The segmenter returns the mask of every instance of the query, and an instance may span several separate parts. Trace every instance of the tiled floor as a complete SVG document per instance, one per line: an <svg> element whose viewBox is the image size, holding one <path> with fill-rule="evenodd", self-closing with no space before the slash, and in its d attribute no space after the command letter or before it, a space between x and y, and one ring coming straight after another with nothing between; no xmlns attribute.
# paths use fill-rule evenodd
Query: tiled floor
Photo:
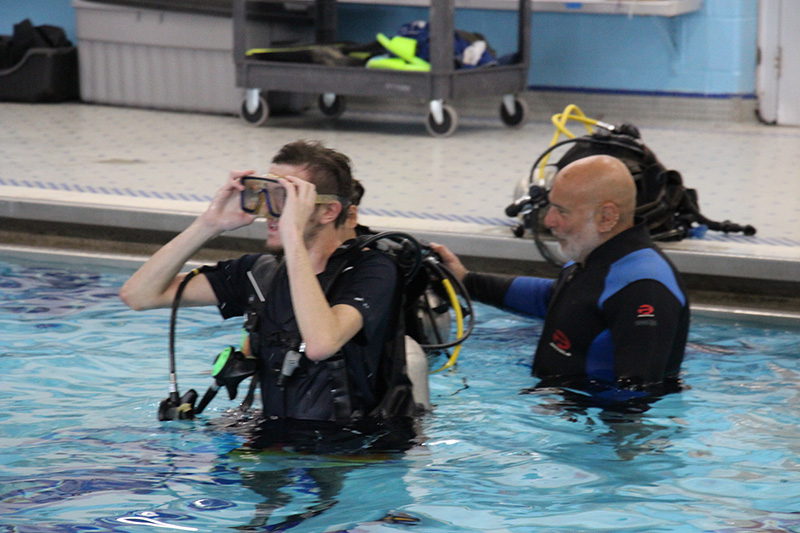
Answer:
<svg viewBox="0 0 800 533"><path fill-rule="evenodd" d="M334 123L313 109L300 116L271 117L263 128L251 128L236 117L158 111L79 104L32 105L3 103L0 109L0 216L177 231L200 211L231 168L265 170L278 146L298 138L319 139L349 155L367 192L361 210L365 222L376 228L404 230L451 245L457 252L484 257L534 259L539 257L530 241L512 237L509 225L514 223L503 214L517 182L527 176L537 155L548 146L554 130L543 114L535 114L522 130L505 128L494 112L462 110L459 130L452 137L433 139L423 127L424 105L413 112L380 109L368 104L354 107ZM681 172L687 185L698 190L701 209L709 218L752 224L759 230L755 238L708 233L705 238L664 245L683 271L793 281L800 278L800 129L761 125L753 118L730 120L718 117L679 119L663 112L650 116L641 106L632 113L645 141L665 164ZM630 120L619 102L602 119L614 123ZM249 228L239 234L256 236L260 228Z"/></svg>

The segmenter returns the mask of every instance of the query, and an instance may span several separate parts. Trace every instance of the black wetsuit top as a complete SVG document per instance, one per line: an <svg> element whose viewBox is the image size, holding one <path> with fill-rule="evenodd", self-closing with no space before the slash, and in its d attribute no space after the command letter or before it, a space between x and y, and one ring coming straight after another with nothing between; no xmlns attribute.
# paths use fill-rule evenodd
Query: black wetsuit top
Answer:
<svg viewBox="0 0 800 533"><path fill-rule="evenodd" d="M555 386L590 381L637 387L662 383L666 379L677 378L683 358L690 318L688 297L680 275L665 255L654 245L644 225L640 224L607 241L592 252L584 265L568 262L556 280L528 277L512 277L469 273L464 282L471 295L480 301L525 314L546 318L534 358L532 374Z"/></svg>
<svg viewBox="0 0 800 533"><path fill-rule="evenodd" d="M376 404L376 375L392 309L397 277L397 267L393 260L380 252L366 250L359 254L357 260L343 270L327 295L330 305L349 304L362 314L363 328L342 347L341 354L316 364L303 356L299 369L280 387L276 381L286 349L290 347L297 349L301 340L292 307L288 276L285 266L270 254L247 255L235 260L221 262L211 271L205 273L217 297L219 309L224 318L241 316L247 312L255 301L258 311L258 324L256 334L251 336L252 352L261 355L261 386L264 414L268 417L332 421L337 419L332 394L332 367L343 360L347 372L352 410L367 412ZM325 271L317 277L323 289L328 286L338 267L337 260L347 250L344 244L330 259Z"/></svg>

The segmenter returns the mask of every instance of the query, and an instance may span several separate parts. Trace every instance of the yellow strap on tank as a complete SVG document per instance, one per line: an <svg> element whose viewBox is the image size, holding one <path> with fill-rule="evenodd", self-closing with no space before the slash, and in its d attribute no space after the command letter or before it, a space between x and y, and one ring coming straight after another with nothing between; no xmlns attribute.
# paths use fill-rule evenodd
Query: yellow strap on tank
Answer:
<svg viewBox="0 0 800 533"><path fill-rule="evenodd" d="M442 284L449 297L456 316L456 324L457 328L456 339L461 338L463 331L463 313L455 291L452 285L447 278L442 279ZM449 368L455 365L462 345L458 344L454 349L452 354L445 365L430 373L436 373Z"/></svg>

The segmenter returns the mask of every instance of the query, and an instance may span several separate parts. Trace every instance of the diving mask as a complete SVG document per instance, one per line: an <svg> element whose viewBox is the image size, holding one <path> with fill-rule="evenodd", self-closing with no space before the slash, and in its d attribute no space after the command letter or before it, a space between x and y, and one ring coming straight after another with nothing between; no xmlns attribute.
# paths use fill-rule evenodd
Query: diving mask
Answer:
<svg viewBox="0 0 800 533"><path fill-rule="evenodd" d="M286 199L286 190L277 180L283 176L268 174L264 176L245 176L241 178L241 182L245 189L241 191L241 207L244 212L268 218L279 218L282 213ZM316 204L324 204L339 201L344 205L347 200L335 195L323 194L317 194Z"/></svg>

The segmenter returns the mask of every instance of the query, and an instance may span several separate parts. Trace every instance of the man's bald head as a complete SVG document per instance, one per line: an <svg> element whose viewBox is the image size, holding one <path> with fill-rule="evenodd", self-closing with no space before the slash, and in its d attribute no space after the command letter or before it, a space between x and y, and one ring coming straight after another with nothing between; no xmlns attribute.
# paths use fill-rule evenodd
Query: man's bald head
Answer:
<svg viewBox="0 0 800 533"><path fill-rule="evenodd" d="M636 204L636 188L634 179L627 166L620 160L614 157L606 155L594 155L577 160L564 167L556 176L556 180L582 196L587 203L597 206L607 203L614 204L619 210L619 224L626 228L632 226Z"/></svg>
<svg viewBox="0 0 800 533"><path fill-rule="evenodd" d="M616 158L605 155L596 155L574 161L559 171L555 177L549 194L550 206L544 222L558 240L565 257L582 263L596 247L633 226L636 203L636 188L634 180L626 165Z"/></svg>

